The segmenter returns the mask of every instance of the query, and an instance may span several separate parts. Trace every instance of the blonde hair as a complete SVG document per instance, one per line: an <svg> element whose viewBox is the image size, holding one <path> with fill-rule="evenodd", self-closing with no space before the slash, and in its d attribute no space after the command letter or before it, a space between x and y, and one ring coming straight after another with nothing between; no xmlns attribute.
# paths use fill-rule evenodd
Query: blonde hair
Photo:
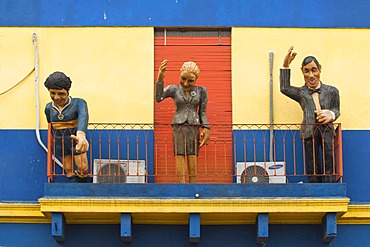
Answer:
<svg viewBox="0 0 370 247"><path fill-rule="evenodd" d="M200 73L200 70L196 63L191 61L187 61L189 62L185 62L180 69L180 72L186 71L193 74L198 78Z"/></svg>

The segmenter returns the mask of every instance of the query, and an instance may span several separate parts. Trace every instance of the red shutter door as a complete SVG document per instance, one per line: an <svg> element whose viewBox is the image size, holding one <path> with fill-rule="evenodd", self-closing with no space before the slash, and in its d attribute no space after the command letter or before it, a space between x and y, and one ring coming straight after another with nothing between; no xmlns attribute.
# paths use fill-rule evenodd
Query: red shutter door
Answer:
<svg viewBox="0 0 370 247"><path fill-rule="evenodd" d="M232 125L231 76L231 46L230 31L226 32L226 35L220 35L220 31L180 31L174 31L172 36L170 31L156 31L155 42L155 76L154 80L156 80L158 69L161 62L165 59L169 60L167 68L165 80L165 86L172 84L179 84L180 68L185 61L193 61L197 63L201 71L196 85L203 86L207 88L209 100L207 107L207 114L211 127L211 141L209 145L201 148L199 155L198 162L197 183L228 183L232 182ZM155 182L160 183L176 183L178 180L176 176L175 159L173 152L172 139L172 130L170 126L171 120L175 111L175 106L172 98L168 98L160 103L155 103L154 121L155 125L154 132L155 141L154 145L155 149Z"/></svg>

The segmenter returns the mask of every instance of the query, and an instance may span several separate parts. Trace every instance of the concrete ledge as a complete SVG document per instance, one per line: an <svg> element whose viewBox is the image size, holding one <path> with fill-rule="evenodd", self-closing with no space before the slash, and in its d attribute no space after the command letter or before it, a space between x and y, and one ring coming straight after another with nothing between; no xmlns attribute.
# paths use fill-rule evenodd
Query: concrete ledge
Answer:
<svg viewBox="0 0 370 247"><path fill-rule="evenodd" d="M44 188L44 197L51 197L111 197L134 198L195 198L196 194L199 194L199 198L242 198L279 197L346 197L347 195L347 185L343 183L302 184L151 184L94 184L90 183L86 184L66 183L47 183Z"/></svg>

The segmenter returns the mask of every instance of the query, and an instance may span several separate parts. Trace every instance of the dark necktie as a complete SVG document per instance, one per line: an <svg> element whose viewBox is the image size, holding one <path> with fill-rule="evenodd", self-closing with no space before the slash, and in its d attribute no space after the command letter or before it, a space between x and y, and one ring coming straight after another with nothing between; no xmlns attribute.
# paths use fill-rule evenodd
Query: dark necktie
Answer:
<svg viewBox="0 0 370 247"><path fill-rule="evenodd" d="M308 88L310 96L311 95L315 105L316 110L321 110L320 102L319 97L320 92L320 88L315 89L309 88Z"/></svg>

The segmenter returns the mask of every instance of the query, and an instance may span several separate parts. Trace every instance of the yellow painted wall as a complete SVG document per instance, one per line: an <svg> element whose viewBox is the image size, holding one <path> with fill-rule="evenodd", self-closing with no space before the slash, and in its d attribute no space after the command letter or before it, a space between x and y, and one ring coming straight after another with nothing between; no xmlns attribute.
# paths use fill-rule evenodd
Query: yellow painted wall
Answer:
<svg viewBox="0 0 370 247"><path fill-rule="evenodd" d="M337 87L340 91L341 109L341 117L336 121L342 123L342 129L370 129L370 106L369 102L370 90L369 75L368 77L370 52L370 29L307 29L285 28L232 28L232 59L233 119L234 123L269 123L269 52L274 52L273 78L274 84L273 96L274 104L274 123L300 123L302 119L302 111L298 103L280 93L279 86L279 70L282 66L283 60L289 47L294 45L294 50L298 53L296 59L291 63L292 75L292 85L302 86L304 82L300 69L302 61L307 55L314 55L322 65L321 82Z"/></svg>
<svg viewBox="0 0 370 247"><path fill-rule="evenodd" d="M37 27L17 28L1 27L0 33L0 112L4 117L0 121L0 129L34 129L36 120L35 99L35 76L34 72L11 91L1 94L18 82L32 70L34 65L34 51L31 34L37 33L39 56L39 74L40 116L41 128L47 128L43 111L45 104L51 100L43 83L49 74L57 70L64 71L73 81L70 92L72 96L86 98L90 113L90 122L153 123L154 33L153 27L109 27L53 28ZM233 100L233 123L269 123L269 51L274 52L273 78L274 82L274 123L299 123L302 119L302 112L298 104L279 92L279 69L289 46L294 45L298 54L292 65L292 85L303 86L303 78L299 68L304 56L315 55L323 66L321 77L323 82L337 87L340 91L342 116L337 120L343 124L343 129L370 129L370 106L368 98L370 87L367 74L370 55L370 29L312 29L280 28L250 28L240 27L232 29L232 78Z"/></svg>
<svg viewBox="0 0 370 247"><path fill-rule="evenodd" d="M31 35L36 32L39 55L39 75L40 115L41 128L47 128L44 112L45 104L51 100L43 84L48 75L57 70L65 72L72 79L71 96L84 98L88 103L90 118L90 122L153 123L153 99L154 35L153 28L125 28L116 27L112 28L0 28L0 94L13 86L32 70L34 66L34 49ZM0 112L3 117L0 121L0 129L30 129L35 128L36 117L35 96L35 71L15 88L0 96Z"/></svg>

